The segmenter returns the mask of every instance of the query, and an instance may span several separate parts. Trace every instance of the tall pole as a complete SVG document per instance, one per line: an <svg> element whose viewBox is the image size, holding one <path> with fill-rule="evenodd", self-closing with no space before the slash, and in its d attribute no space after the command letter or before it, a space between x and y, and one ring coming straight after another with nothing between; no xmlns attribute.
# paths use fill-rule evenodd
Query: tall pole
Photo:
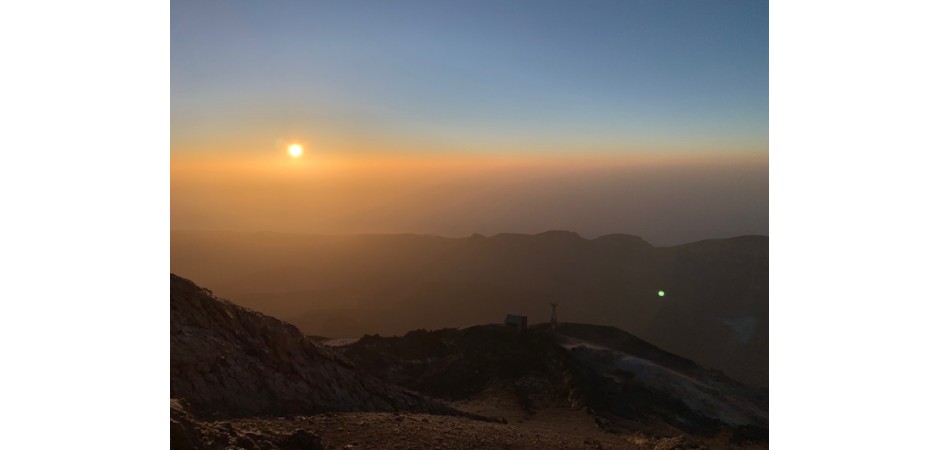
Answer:
<svg viewBox="0 0 940 450"><path fill-rule="evenodd" d="M557 318L556 311L557 303L550 303L551 307L552 305L552 310L550 322L553 329L557 326Z"/></svg>

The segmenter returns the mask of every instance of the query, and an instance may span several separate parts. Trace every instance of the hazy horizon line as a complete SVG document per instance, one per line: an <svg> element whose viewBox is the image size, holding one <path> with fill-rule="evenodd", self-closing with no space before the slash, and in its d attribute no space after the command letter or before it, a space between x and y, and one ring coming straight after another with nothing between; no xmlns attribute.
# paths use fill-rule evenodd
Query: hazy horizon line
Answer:
<svg viewBox="0 0 940 450"><path fill-rule="evenodd" d="M485 238L490 238L503 235L536 236L551 233L570 233L584 240L591 241L610 236L626 236L635 237L654 247L671 247L707 241L722 240L728 240L749 237L760 237L769 239L769 235L756 233L744 234L722 237L710 237L673 244L655 244L639 234L620 232L601 234L591 237L575 231L560 229L551 229L535 233L515 232L501 232L487 235L477 232L468 235L454 236L435 233L405 232L363 233L300 232L284 231L256 230L195 229L175 229L171 228L169 232L198 233L256 234L304 236L333 237L389 236L411 236L450 239L466 239L478 236Z"/></svg>

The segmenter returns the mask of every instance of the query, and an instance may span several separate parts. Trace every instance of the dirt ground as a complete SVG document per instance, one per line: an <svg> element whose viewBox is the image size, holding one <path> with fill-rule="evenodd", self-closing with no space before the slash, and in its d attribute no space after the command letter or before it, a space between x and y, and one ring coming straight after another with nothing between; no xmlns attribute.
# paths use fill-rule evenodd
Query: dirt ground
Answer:
<svg viewBox="0 0 940 450"><path fill-rule="evenodd" d="M269 420L248 419L230 422L241 433L278 434L288 434L300 429L320 435L325 449L394 449L399 450L528 449L629 449L652 448L649 441L638 440L633 437L617 436L598 431L588 432L533 426L527 423L517 424L507 424L484 422L453 417L418 414L397 415L390 413L342 413Z"/></svg>
<svg viewBox="0 0 940 450"><path fill-rule="evenodd" d="M286 435L302 430L319 435L325 449L447 450L482 449L544 450L563 449L647 449L664 450L681 449L766 448L766 446L731 446L725 435L706 439L698 438L657 436L641 434L614 434L603 431L586 415L577 411L543 411L537 414L538 418L519 419L505 423L486 422L456 417L418 414L370 413L329 413L312 416L270 419L245 419L228 421L239 434Z"/></svg>

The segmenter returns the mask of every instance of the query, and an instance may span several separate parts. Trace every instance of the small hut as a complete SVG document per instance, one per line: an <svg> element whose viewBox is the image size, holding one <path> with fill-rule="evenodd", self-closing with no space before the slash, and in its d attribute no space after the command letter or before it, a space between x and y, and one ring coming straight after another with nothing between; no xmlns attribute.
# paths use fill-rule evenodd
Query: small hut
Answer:
<svg viewBox="0 0 940 450"><path fill-rule="evenodd" d="M523 331L527 329L527 316L519 315L507 314L505 321L505 325L508 327L515 328L519 331Z"/></svg>

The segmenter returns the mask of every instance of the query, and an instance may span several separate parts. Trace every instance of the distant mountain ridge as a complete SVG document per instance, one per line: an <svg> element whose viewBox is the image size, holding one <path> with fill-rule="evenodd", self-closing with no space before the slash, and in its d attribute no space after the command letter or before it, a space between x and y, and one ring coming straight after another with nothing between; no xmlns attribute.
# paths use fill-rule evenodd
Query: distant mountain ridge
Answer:
<svg viewBox="0 0 940 450"><path fill-rule="evenodd" d="M550 302L559 302L558 313L562 321L603 324L625 329L667 351L682 355L748 383L766 386L768 378L768 237L754 236L707 240L669 247L654 247L636 235L616 234L587 239L569 231L550 231L533 235L507 233L490 236L475 235L464 238L412 235L323 236L295 234L173 231L171 235L171 270L199 281L239 304L294 322L306 334L349 338L366 334L401 334L417 328L461 327L498 321L508 312L528 315L530 324L548 320Z"/></svg>

